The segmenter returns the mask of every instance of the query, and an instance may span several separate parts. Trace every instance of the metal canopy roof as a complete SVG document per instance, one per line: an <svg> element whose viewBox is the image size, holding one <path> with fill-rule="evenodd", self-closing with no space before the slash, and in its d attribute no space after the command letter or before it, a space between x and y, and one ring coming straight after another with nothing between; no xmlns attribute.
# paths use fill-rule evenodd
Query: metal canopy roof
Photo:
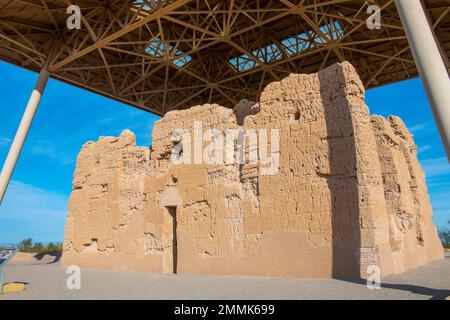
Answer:
<svg viewBox="0 0 450 320"><path fill-rule="evenodd" d="M182 109L197 104L212 102L231 107L241 99L257 100L262 89L269 83L284 78L290 73L312 73L339 61L348 60L356 67L366 87L371 88L415 77L418 73L393 0L379 0L375 2L382 8L382 29L369 31L366 23L368 6L376 1L324 0L230 0L226 1L210 0L138 0L134 1L114 0L0 0L0 59L37 72L46 64L52 77L160 115L175 109ZM429 0L424 1L447 67L450 48L450 0ZM83 16L81 30L70 30L65 26L69 15L65 12L70 4L79 5Z"/></svg>

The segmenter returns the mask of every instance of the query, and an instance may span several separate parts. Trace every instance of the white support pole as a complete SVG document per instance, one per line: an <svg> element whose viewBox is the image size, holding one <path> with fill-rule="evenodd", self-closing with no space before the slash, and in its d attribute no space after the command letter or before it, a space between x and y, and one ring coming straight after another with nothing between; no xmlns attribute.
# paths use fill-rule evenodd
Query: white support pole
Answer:
<svg viewBox="0 0 450 320"><path fill-rule="evenodd" d="M32 93L13 142L8 154L0 175L0 205L2 202L9 183L17 161L34 117L38 106L46 86L49 76L48 72L45 68L40 71L38 80Z"/></svg>
<svg viewBox="0 0 450 320"><path fill-rule="evenodd" d="M420 0L395 0L396 5L402 21L408 41L425 88L432 111L440 133L443 144L450 163L450 81L448 73L436 42L424 9Z"/></svg>

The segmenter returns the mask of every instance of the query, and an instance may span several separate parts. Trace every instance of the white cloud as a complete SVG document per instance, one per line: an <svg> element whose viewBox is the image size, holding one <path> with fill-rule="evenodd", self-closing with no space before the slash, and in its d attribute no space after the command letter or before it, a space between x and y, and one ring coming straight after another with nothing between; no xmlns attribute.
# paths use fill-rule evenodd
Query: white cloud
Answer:
<svg viewBox="0 0 450 320"><path fill-rule="evenodd" d="M136 108L132 107L127 109L127 113L130 118L138 117L138 116L142 115L142 110L140 110Z"/></svg>
<svg viewBox="0 0 450 320"><path fill-rule="evenodd" d="M427 182L430 199L433 209L433 220L438 227L445 227L450 216L450 199L448 195L450 194L450 166L446 157L434 159L429 159L421 162L425 173Z"/></svg>
<svg viewBox="0 0 450 320"><path fill-rule="evenodd" d="M97 122L101 125L108 125L112 124L115 120L115 119L111 117L107 117L102 119L101 119Z"/></svg>
<svg viewBox="0 0 450 320"><path fill-rule="evenodd" d="M54 143L52 140L38 140L30 150L29 153L36 155L43 155L58 161L64 165L69 165L75 163L76 159L76 154L74 155L61 151L66 150L65 146Z"/></svg>
<svg viewBox="0 0 450 320"><path fill-rule="evenodd" d="M427 123L423 123L416 125L409 128L409 131L414 134L416 134L418 132L425 130L430 125Z"/></svg>
<svg viewBox="0 0 450 320"><path fill-rule="evenodd" d="M431 147L433 146L427 145L421 145L423 146L418 146L418 151L419 155L421 153L423 153L433 148Z"/></svg>
<svg viewBox="0 0 450 320"><path fill-rule="evenodd" d="M12 140L10 138L4 137L0 137L0 146L8 146L10 145Z"/></svg>
<svg viewBox="0 0 450 320"><path fill-rule="evenodd" d="M52 241L62 241L66 216L68 196L47 191L28 184L16 181L12 181L9 186L3 202L0 207L0 243L14 243L19 241L24 238L31 237L37 241L41 241L45 242Z"/></svg>
<svg viewBox="0 0 450 320"><path fill-rule="evenodd" d="M0 208L0 218L12 218L22 220L36 220L38 221L42 219L59 219L61 215L65 215L68 197L62 194L54 193L17 181L12 181L8 188L3 202Z"/></svg>
<svg viewBox="0 0 450 320"><path fill-rule="evenodd" d="M449 191L449 187L445 188L440 188L430 193L430 198L433 209L433 220L437 226L441 228L446 227L447 223L450 219L450 201L448 197Z"/></svg>
<svg viewBox="0 0 450 320"><path fill-rule="evenodd" d="M427 178L428 178L445 175L450 174L450 166L446 157L441 157L443 158L431 159L421 161L422 165L422 167L425 173Z"/></svg>

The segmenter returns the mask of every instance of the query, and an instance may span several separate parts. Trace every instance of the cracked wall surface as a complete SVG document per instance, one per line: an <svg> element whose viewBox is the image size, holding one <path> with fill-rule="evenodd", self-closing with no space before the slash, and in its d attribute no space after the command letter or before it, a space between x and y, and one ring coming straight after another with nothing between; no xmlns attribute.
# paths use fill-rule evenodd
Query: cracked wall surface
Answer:
<svg viewBox="0 0 450 320"><path fill-rule="evenodd" d="M371 116L364 102L365 90L354 68L346 61L311 75L291 75L279 82L272 83L264 89L259 102L242 101L232 110L216 105L195 106L187 110L171 111L154 124L151 148L137 147L133 133L125 130L118 138L104 137L84 145L78 157L68 212L64 244L63 265L75 264L86 267L185 273L309 277L366 277L367 266L379 264L383 275L401 272L443 257L443 250L434 225L423 172L417 159L417 152L412 137L400 119ZM279 163L275 175L263 175L268 164L263 162L239 164L214 163L174 164L171 159L172 150L178 145L171 135L179 128L192 132L213 129L223 133L230 129L279 131ZM266 150L258 149L257 153L270 152L271 144ZM252 152L246 143L245 155ZM190 149L193 160L196 151Z"/></svg>
<svg viewBox="0 0 450 320"><path fill-rule="evenodd" d="M372 116L372 122L376 137L380 164L382 169L384 191L387 209L389 232L389 248L384 249L392 254L391 268L397 273L402 272L414 267L420 266L442 257L440 241L436 235L437 231L432 220L432 211L423 172L417 158L417 148L410 133L401 119L392 115L386 119L379 116Z"/></svg>

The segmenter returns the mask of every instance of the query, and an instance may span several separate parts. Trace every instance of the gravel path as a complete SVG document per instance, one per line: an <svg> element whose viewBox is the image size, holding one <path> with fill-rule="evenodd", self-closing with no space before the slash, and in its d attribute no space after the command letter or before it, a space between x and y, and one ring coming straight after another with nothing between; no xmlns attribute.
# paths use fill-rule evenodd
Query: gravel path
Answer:
<svg viewBox="0 0 450 320"><path fill-rule="evenodd" d="M1 295L0 300L5 299L390 299L442 299L450 295L450 255L445 259L431 264L402 274L384 278L382 290L369 290L365 283L331 280L293 279L228 276L163 275L146 273L94 270L82 269L82 290L68 290L66 286L66 280L68 276L59 263L29 265L23 264L9 265L5 267L5 282L27 282L26 291L20 293Z"/></svg>

